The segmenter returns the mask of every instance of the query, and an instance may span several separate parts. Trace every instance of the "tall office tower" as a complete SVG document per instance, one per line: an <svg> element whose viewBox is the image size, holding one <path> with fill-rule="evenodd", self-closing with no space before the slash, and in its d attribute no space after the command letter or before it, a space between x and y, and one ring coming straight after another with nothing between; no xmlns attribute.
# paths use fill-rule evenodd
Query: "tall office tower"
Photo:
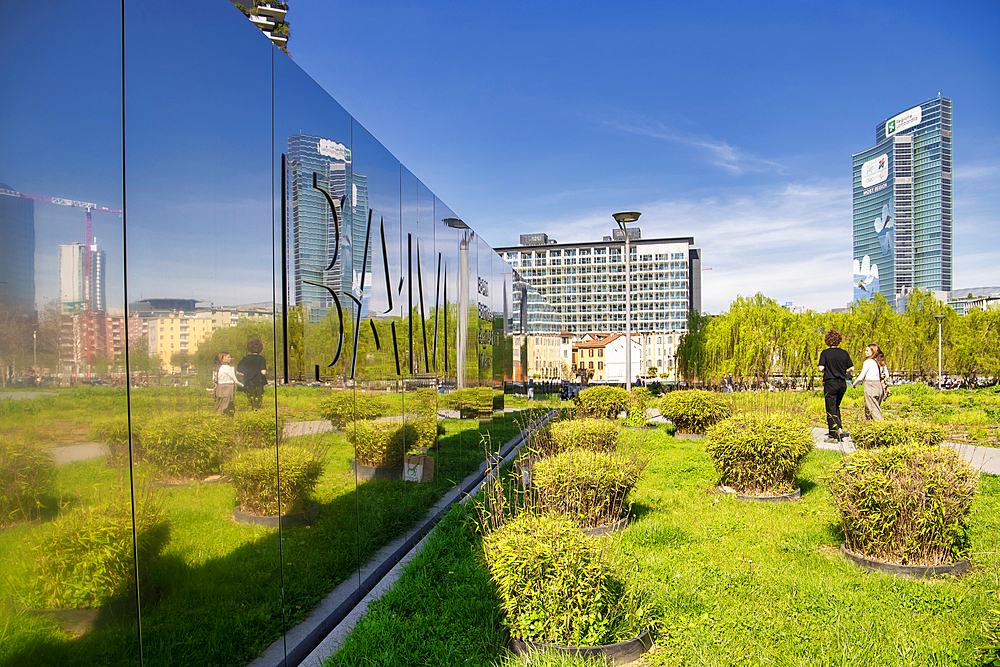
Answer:
<svg viewBox="0 0 1000 667"><path fill-rule="evenodd" d="M952 285L952 100L939 96L877 125L875 146L853 156L853 298L858 301L879 292L892 303L914 288L937 291L951 291Z"/></svg>
<svg viewBox="0 0 1000 667"><path fill-rule="evenodd" d="M34 271L35 238L34 225L34 201L30 199L6 194L13 191L7 185L0 183L0 305L6 308L29 313L34 311L35 294Z"/></svg>
<svg viewBox="0 0 1000 667"><path fill-rule="evenodd" d="M322 322L333 301L326 289L310 283L327 285L341 295L352 289L353 250L351 240L355 224L352 199L354 187L349 194L346 187L348 183L354 184L350 149L343 144L314 135L296 134L288 138L289 179L292 204L291 255L293 284L290 289L295 305L306 304L311 322ZM340 229L339 250L336 262L331 266L337 242L334 212L322 191L314 186L314 173L317 186L329 193L333 200ZM367 202L367 187L364 195Z"/></svg>
<svg viewBox="0 0 1000 667"><path fill-rule="evenodd" d="M559 243L543 234L522 234L519 246L495 249L516 271L513 311L519 314L520 330L527 333L568 331L573 333L625 331L625 287L624 236L619 229L601 241L582 243ZM640 228L630 228L629 232L631 281L631 315L633 332L685 332L688 310L701 310L701 251L693 247L694 237L642 239ZM518 289L518 279L533 289Z"/></svg>
<svg viewBox="0 0 1000 667"><path fill-rule="evenodd" d="M100 313L106 311L105 289L106 253L98 247L95 239L90 249L91 261L90 265L91 275L89 282L84 279L86 272L86 245L81 243L59 245L60 302L63 313L81 312L86 310L89 301L91 312Z"/></svg>

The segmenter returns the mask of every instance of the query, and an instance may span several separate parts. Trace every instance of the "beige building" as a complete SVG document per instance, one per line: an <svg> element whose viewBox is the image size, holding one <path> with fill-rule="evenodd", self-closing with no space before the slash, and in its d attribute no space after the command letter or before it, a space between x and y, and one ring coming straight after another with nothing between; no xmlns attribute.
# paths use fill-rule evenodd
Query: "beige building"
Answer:
<svg viewBox="0 0 1000 667"><path fill-rule="evenodd" d="M274 318L270 309L242 309L221 307L201 309L194 312L175 312L170 314L145 318L145 325L148 329L149 353L162 359L162 368L168 372L178 372L182 368L171 363L171 357L178 352L187 352L192 362L200 344L212 335L215 330L235 326L240 319L250 319L254 321L269 321Z"/></svg>
<svg viewBox="0 0 1000 667"><path fill-rule="evenodd" d="M576 336L569 331L562 331L558 334L548 333L529 334L527 338L528 356L528 377L533 377L537 379L550 380L573 379L572 362L572 352L573 342Z"/></svg>

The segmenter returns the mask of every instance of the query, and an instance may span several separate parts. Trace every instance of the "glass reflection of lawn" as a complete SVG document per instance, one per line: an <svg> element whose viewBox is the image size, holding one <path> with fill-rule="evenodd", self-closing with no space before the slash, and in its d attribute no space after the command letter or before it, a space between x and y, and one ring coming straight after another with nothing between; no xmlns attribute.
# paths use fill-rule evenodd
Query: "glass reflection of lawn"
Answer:
<svg viewBox="0 0 1000 667"><path fill-rule="evenodd" d="M152 488L170 517L170 541L149 571L150 591L159 601L144 600L142 611L142 653L146 665L208 664L243 666L281 634L283 626L278 592L284 582L288 628L303 619L314 605L371 554L416 521L447 489L477 467L483 458L482 433L488 432L495 447L518 432L517 416L508 415L480 427L476 421L444 420L445 433L436 456L435 482L416 485L395 481L362 483L357 491L348 466L353 453L343 431L288 439L288 445L324 451L324 471L313 497L320 511L311 525L284 528L280 561L277 530L236 524L232 519L236 493L228 482L154 486L154 471L147 465L135 466L136 489ZM134 619L75 638L60 631L54 623L5 608L0 611L0 664L132 664L136 653ZM124 403L115 389L62 390L57 397L38 398L28 412L3 414L0 437L36 442L40 447L78 443L93 415L105 417ZM77 508L106 501L121 484L119 472L101 457L58 467L53 488L44 499L43 523L54 517L56 507ZM133 421L169 412L210 412L212 406L204 391L192 388L154 388L132 392ZM41 524L19 525L0 532L0 553L8 591L24 581L30 571L23 546ZM279 412L290 421L316 419L315 407L328 392L319 389L297 388L279 391Z"/></svg>

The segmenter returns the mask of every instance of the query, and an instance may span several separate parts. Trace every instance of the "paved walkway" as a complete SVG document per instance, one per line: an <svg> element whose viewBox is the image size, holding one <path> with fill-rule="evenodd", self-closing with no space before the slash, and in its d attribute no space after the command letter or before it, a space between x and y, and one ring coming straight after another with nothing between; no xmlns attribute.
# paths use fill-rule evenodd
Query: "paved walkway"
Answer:
<svg viewBox="0 0 1000 667"><path fill-rule="evenodd" d="M991 447L945 442L943 445L953 449L975 469L981 472L1000 476L1000 449ZM847 454L857 451L854 444L849 437L843 443L827 442L827 430L823 428L812 428L816 448L837 451Z"/></svg>

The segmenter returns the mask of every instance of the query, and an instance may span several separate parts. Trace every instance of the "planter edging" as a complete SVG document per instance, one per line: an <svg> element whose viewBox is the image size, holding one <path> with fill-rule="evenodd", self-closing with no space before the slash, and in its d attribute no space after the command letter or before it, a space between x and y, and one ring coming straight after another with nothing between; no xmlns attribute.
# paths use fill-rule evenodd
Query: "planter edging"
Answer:
<svg viewBox="0 0 1000 667"><path fill-rule="evenodd" d="M951 564L935 566L903 565L874 560L848 550L845 542L841 544L840 550L843 555L857 566L873 572L880 572L913 578L923 578L937 576L945 574L956 575L962 574L969 569L970 565L968 558Z"/></svg>
<svg viewBox="0 0 1000 667"><path fill-rule="evenodd" d="M591 536L601 536L614 533L626 527L630 518L629 512L623 512L621 518L611 524L604 525L586 529L583 530L584 534Z"/></svg>
<svg viewBox="0 0 1000 667"><path fill-rule="evenodd" d="M402 479L403 475L403 466L385 467L368 466L363 464L358 464L355 459L351 459L350 469L352 474L356 475L357 479L361 481L392 479Z"/></svg>
<svg viewBox="0 0 1000 667"><path fill-rule="evenodd" d="M233 513L233 518L237 523L272 528L276 528L280 525L286 526L301 525L308 525L312 519L309 510L292 514L264 516L260 516L247 513L236 507Z"/></svg>
<svg viewBox="0 0 1000 667"><path fill-rule="evenodd" d="M775 496L749 496L741 495L735 491L727 491L723 486L718 487L723 494L735 496L737 500L744 501L770 502L774 503L785 502L793 502L801 498L801 487L796 487L791 493Z"/></svg>
<svg viewBox="0 0 1000 667"><path fill-rule="evenodd" d="M523 655L534 650L546 650L561 654L577 656L588 658L601 658L609 664L620 665L632 662L652 647L652 639L648 630L633 638L613 644L587 647L567 646L539 643L512 637L507 642L508 649L517 655Z"/></svg>

